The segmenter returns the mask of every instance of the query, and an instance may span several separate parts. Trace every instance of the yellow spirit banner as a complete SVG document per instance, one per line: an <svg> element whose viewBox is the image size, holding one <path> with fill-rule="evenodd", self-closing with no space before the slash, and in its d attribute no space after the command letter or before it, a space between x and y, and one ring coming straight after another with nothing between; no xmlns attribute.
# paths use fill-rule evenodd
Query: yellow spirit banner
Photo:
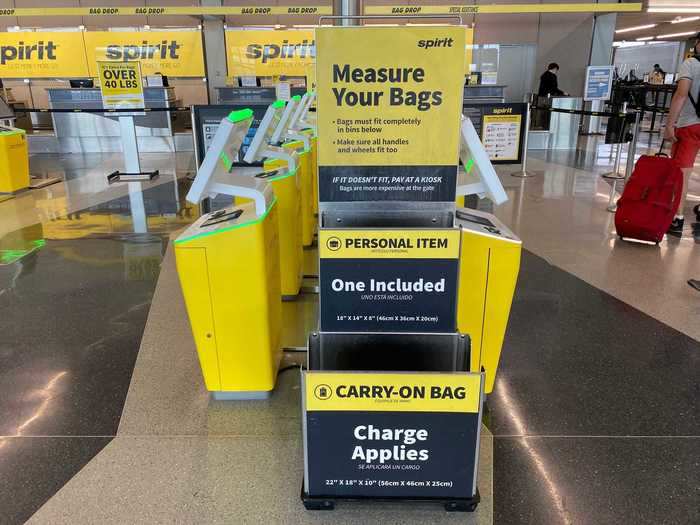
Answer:
<svg viewBox="0 0 700 525"><path fill-rule="evenodd" d="M0 78L47 78L88 77L88 72L82 32L0 32Z"/></svg>
<svg viewBox="0 0 700 525"><path fill-rule="evenodd" d="M228 76L306 76L308 68L314 64L316 54L313 30L286 30L282 31L266 30L229 30L225 32L227 55L227 64Z"/></svg>
<svg viewBox="0 0 700 525"><path fill-rule="evenodd" d="M204 77L205 73L201 32L197 31L146 31L142 32L85 32L85 43L90 76L97 77L97 61L140 61L143 75L152 75L156 73L174 77Z"/></svg>

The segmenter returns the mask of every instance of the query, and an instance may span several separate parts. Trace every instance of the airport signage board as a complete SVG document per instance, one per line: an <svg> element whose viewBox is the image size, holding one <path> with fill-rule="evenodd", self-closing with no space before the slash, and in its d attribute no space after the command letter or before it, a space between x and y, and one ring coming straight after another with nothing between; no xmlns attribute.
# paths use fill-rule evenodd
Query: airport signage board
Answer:
<svg viewBox="0 0 700 525"><path fill-rule="evenodd" d="M553 13L589 13L612 12L638 12L642 10L642 3L555 3L528 3L473 5L456 4L448 5L368 5L364 7L364 14L371 15L393 15L397 16L416 15L467 15L490 14Z"/></svg>
<svg viewBox="0 0 700 525"><path fill-rule="evenodd" d="M294 16L333 15L332 5L258 5L243 6L120 6L37 8L6 8L0 9L0 17L25 17L40 16L44 17L59 16L147 16L151 17L162 16L275 16L283 15Z"/></svg>
<svg viewBox="0 0 700 525"><path fill-rule="evenodd" d="M49 78L88 77L88 72L82 32L0 32L0 78Z"/></svg>
<svg viewBox="0 0 700 525"><path fill-rule="evenodd" d="M85 34L85 47L91 76L96 78L97 74L95 63L99 61L139 61L144 75L160 74L175 77L204 77L205 73L201 31L154 31L132 32L88 31Z"/></svg>
<svg viewBox="0 0 700 525"><path fill-rule="evenodd" d="M121 6L39 8L0 8L0 18L5 17L100 16L191 16L196 17L207 16L313 16L334 14L331 3L323 5L284 5L212 6L141 6L137 7ZM638 12L642 10L642 3L563 3L541 4L537 3L474 5L371 5L364 7L364 14L385 15L447 14L507 14L530 13L589 13L612 12Z"/></svg>
<svg viewBox="0 0 700 525"><path fill-rule="evenodd" d="M98 62L97 67L102 99L103 107L109 109L139 109L144 108L143 84L139 62Z"/></svg>
<svg viewBox="0 0 700 525"><path fill-rule="evenodd" d="M98 76L96 61L141 61L143 73L147 75L158 73L175 77L204 77L205 73L201 31L159 31L137 32L78 31L74 32L0 32L0 78L81 78Z"/></svg>
<svg viewBox="0 0 700 525"><path fill-rule="evenodd" d="M314 63L316 54L313 30L254 30L232 29L225 32L227 66L228 76L306 76L307 68Z"/></svg>
<svg viewBox="0 0 700 525"><path fill-rule="evenodd" d="M460 26L365 27L321 27L316 30L317 59L316 64L319 186L319 202L388 201L453 202L455 197L456 169L458 162L460 113L463 95L465 51L465 29ZM444 67L451 63L458 67Z"/></svg>
<svg viewBox="0 0 700 525"><path fill-rule="evenodd" d="M614 71L614 66L588 66L586 70L584 97L584 101L591 101L595 100L606 101L610 99L612 94L612 87Z"/></svg>
<svg viewBox="0 0 700 525"><path fill-rule="evenodd" d="M320 326L322 331L333 332L414 332L451 333L455 331L457 284L459 267L460 233L458 229L415 230L349 229L323 229L319 231L320 278Z"/></svg>
<svg viewBox="0 0 700 525"><path fill-rule="evenodd" d="M463 114L469 117L490 159L493 164L518 164L522 161L527 105L522 103L476 104L470 103L463 106Z"/></svg>
<svg viewBox="0 0 700 525"><path fill-rule="evenodd" d="M302 390L305 469L305 492L311 496L334 497L417 498L472 498L476 493L483 382L483 375L472 373L408 373L320 372L304 372Z"/></svg>

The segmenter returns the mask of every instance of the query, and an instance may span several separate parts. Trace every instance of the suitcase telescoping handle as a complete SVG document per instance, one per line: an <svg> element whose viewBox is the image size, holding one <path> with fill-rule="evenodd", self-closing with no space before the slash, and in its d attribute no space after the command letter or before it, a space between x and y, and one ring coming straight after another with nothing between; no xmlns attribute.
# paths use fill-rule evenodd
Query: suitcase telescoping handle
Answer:
<svg viewBox="0 0 700 525"><path fill-rule="evenodd" d="M659 149L658 153L655 155L658 157L669 157L669 155L668 154L663 152L665 141L665 139L662 139Z"/></svg>

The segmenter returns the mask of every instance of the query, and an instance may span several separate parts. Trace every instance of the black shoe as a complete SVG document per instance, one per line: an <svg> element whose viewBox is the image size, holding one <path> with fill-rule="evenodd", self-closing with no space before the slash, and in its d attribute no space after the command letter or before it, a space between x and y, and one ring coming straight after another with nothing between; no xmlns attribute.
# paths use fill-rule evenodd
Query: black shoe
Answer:
<svg viewBox="0 0 700 525"><path fill-rule="evenodd" d="M698 291L700 291L700 280L691 279L687 281L690 286Z"/></svg>
<svg viewBox="0 0 700 525"><path fill-rule="evenodd" d="M669 234L677 235L681 235L683 231L684 222L684 218L674 218L668 230Z"/></svg>

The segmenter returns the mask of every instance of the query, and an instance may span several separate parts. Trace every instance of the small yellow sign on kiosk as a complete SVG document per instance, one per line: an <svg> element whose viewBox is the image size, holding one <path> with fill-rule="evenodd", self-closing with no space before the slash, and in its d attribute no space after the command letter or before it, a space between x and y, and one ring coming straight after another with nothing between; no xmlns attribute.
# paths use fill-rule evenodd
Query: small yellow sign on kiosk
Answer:
<svg viewBox="0 0 700 525"><path fill-rule="evenodd" d="M144 108L143 84L139 62L97 62L103 106L109 109L119 109Z"/></svg>

